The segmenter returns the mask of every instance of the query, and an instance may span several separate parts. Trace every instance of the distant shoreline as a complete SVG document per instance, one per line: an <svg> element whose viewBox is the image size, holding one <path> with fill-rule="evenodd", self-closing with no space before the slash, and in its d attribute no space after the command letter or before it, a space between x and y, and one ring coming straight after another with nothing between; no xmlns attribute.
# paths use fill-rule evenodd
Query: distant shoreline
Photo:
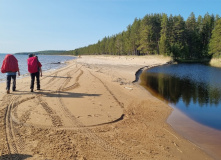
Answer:
<svg viewBox="0 0 221 160"><path fill-rule="evenodd" d="M60 56L66 57L68 56L62 55L39 55L41 62L43 66L43 74L48 71L56 69L56 70L67 65L68 61L72 60L76 58L75 56L69 56L67 57L72 57L71 59L69 58L60 58ZM21 75L16 77L19 79L25 77L29 75L27 68L26 63L28 56L24 55L14 55L17 56L18 61ZM47 63L47 61L44 57L42 61L40 56L55 56L59 57L53 61L52 62L49 58L49 63L45 64L45 59ZM6 81L6 77L5 74L0 72L0 83ZM1 57L0 67L1 67L3 59L4 59L4 55L0 55ZM20 58L19 60L19 56L22 56L21 60ZM21 62L22 59L22 64ZM47 58L49 57L45 57Z"/></svg>

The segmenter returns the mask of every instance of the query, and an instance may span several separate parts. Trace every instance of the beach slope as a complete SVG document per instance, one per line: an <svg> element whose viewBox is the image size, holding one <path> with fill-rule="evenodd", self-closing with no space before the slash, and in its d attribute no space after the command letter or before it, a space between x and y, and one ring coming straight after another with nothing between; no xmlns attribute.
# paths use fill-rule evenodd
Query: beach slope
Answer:
<svg viewBox="0 0 221 160"><path fill-rule="evenodd" d="M17 80L17 91L6 94L5 87L5 83L1 83L0 96L0 157L3 159L16 159L14 158L43 160L48 159L59 160L63 159L92 160L132 159L139 160L157 159L164 160L176 160L180 159L187 160L207 160L212 159L207 155L198 147L174 132L172 128L165 122L172 110L166 103L154 97L146 90L137 83L131 83L136 80L135 74L140 68L161 65L167 63L171 59L158 56L143 56L139 57L131 56L84 56L68 62L67 66L57 70L44 73L41 79L41 90L30 93L30 77L25 77Z"/></svg>

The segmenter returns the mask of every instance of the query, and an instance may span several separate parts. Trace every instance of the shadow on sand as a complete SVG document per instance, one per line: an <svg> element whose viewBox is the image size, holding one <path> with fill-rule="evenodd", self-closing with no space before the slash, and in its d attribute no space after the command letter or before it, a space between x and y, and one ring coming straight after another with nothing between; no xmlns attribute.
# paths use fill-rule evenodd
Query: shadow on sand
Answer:
<svg viewBox="0 0 221 160"><path fill-rule="evenodd" d="M95 94L81 93L67 92L57 91L59 92L53 91L40 90L40 91L29 92L25 91L16 91L11 93L14 95L22 95L20 94L25 95L38 94L48 97L59 97L63 98L61 97L66 98L82 98L88 96L86 97L93 96L101 96L101 94ZM44 92L45 91L47 92Z"/></svg>
<svg viewBox="0 0 221 160"><path fill-rule="evenodd" d="M54 97L69 98L76 98L91 97L89 96L93 97L97 96L101 96L101 94L95 94L81 93L65 92L60 91L58 92L45 92L37 91L39 92L35 92L33 93L44 95L42 96L50 97Z"/></svg>
<svg viewBox="0 0 221 160"><path fill-rule="evenodd" d="M30 155L20 154L10 154L8 155L9 154L0 156L0 160L24 160L33 156Z"/></svg>

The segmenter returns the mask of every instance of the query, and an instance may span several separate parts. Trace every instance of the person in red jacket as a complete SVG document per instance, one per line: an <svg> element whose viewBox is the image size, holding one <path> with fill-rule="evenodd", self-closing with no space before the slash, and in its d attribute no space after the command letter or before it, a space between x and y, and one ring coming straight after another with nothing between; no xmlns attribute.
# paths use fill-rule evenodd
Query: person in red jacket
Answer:
<svg viewBox="0 0 221 160"><path fill-rule="evenodd" d="M31 76L31 83L30 88L32 93L34 88L35 77L36 77L37 85L37 90L40 90L40 72L42 77L41 66L42 68L42 66L40 62L39 62L37 57L32 54L29 54L29 57L27 61L28 63L28 70Z"/></svg>
<svg viewBox="0 0 221 160"><path fill-rule="evenodd" d="M10 54L6 55L4 59L2 64L1 71L2 73L6 73L7 78L6 85L7 94L11 93L10 92L11 78L13 81L12 90L15 91L16 89L16 72L18 72L18 76L20 76L19 68L18 66L18 62L14 55Z"/></svg>

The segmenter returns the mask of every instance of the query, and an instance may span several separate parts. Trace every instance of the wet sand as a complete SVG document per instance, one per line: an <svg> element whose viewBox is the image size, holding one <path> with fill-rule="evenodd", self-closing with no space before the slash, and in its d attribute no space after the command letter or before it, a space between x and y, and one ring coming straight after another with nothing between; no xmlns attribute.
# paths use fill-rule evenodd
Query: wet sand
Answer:
<svg viewBox="0 0 221 160"><path fill-rule="evenodd" d="M67 66L52 72L43 73L41 80L41 90L31 93L29 88L30 82L30 76L17 80L17 91L7 95L5 89L5 84L1 82L0 97L0 157L5 159L16 158L36 159L40 160L51 159L55 160L68 159L90 160L91 159L108 159L162 159L175 160L179 159L194 160L213 159L201 149L174 131L166 121L172 110L166 103L161 101L153 96L137 83L132 83L135 79L135 72L146 65L148 67L167 63L170 59L163 57L153 56L135 57L131 56L127 57L121 56L83 56L75 60L70 61Z"/></svg>
<svg viewBox="0 0 221 160"><path fill-rule="evenodd" d="M192 120L180 111L174 107L173 106L174 109L172 113L167 120L168 123L173 127L175 131L181 135L182 135L193 143L197 145L207 153L213 157L214 159L219 160L221 157L221 151L220 153L221 147L221 131L203 125Z"/></svg>

